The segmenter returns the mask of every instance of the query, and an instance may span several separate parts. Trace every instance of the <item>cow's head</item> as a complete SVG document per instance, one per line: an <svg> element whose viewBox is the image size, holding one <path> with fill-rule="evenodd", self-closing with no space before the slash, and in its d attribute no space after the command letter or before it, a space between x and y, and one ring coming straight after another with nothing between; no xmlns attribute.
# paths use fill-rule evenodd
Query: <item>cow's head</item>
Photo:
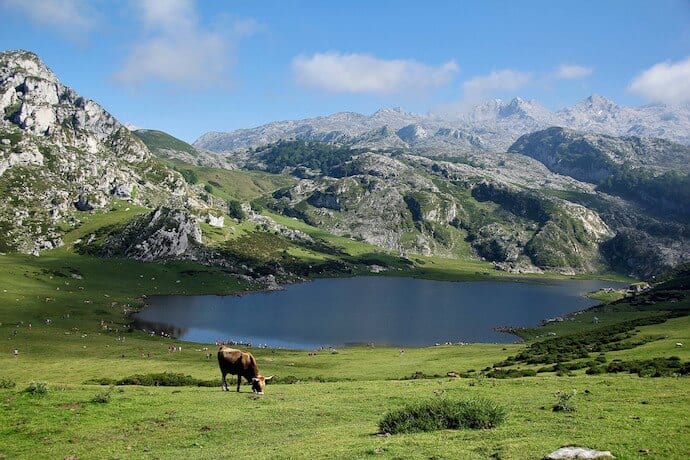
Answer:
<svg viewBox="0 0 690 460"><path fill-rule="evenodd" d="M265 383L269 381L273 378L273 376L267 377L265 377L260 375L257 377L252 378L252 388L253 392L260 394L264 394Z"/></svg>

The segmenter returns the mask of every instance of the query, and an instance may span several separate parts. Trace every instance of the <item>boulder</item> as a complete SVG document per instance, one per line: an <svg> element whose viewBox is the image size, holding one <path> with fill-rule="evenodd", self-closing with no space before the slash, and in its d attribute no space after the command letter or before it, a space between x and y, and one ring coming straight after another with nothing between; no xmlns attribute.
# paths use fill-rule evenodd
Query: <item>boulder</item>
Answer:
<svg viewBox="0 0 690 460"><path fill-rule="evenodd" d="M549 454L545 458L545 460L556 460L579 459L610 459L614 458L610 451L600 451L583 447L567 446L569 447L563 447Z"/></svg>

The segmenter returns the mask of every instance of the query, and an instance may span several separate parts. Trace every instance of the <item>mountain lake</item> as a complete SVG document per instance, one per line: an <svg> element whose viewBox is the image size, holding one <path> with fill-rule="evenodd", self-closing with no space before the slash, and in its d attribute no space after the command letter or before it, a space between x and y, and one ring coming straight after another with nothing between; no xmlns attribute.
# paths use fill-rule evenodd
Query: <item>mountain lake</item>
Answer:
<svg viewBox="0 0 690 460"><path fill-rule="evenodd" d="M447 282L409 278L381 277L355 277L334 279L320 279L305 283L289 285L282 290L250 293L240 296L152 296L147 301L147 306L135 316L135 327L158 332L164 331L182 340L205 343L212 343L217 340L262 346L302 349L370 343L400 346L427 346L439 343L478 342L510 343L516 341L515 335L494 331L498 326L535 326L543 319L559 317L596 305L598 301L583 297L586 293L609 287L618 288L627 286L623 283L597 280L543 280L526 282L498 281Z"/></svg>

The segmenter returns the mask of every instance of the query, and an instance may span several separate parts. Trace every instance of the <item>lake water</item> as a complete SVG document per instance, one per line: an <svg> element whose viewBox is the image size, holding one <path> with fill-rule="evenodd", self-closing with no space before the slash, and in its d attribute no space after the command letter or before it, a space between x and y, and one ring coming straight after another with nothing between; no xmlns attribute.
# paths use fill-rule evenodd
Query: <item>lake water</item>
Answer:
<svg viewBox="0 0 690 460"><path fill-rule="evenodd" d="M148 298L148 306L136 315L137 327L169 331L182 340L211 343L218 339L278 347L306 349L361 343L371 343L401 346L424 346L448 342L514 342L515 336L494 331L496 326L533 326L543 319L560 316L592 306L597 302L582 296L586 293L605 287L621 287L621 283L590 280L567 280L536 282L498 282L494 281L450 282L388 277L356 277L336 279L321 279L306 283L291 285L280 291L251 293L243 296L159 296Z"/></svg>

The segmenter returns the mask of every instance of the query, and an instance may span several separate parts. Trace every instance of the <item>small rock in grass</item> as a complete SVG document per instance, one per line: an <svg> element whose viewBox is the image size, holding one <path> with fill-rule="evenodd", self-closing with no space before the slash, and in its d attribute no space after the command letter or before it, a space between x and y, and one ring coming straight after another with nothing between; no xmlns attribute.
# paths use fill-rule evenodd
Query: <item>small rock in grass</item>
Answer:
<svg viewBox="0 0 690 460"><path fill-rule="evenodd" d="M545 458L545 460L557 460L580 459L609 459L614 458L610 451L600 451L583 447L567 446L569 447L563 447L549 454Z"/></svg>

